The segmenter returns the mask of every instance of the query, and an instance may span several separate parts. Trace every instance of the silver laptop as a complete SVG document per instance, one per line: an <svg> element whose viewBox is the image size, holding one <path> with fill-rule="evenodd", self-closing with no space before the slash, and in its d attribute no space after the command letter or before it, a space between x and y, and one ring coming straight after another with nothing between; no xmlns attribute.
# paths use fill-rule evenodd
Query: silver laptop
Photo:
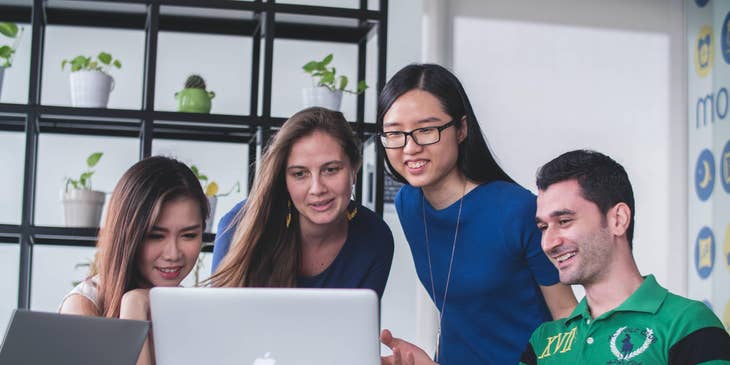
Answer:
<svg viewBox="0 0 730 365"><path fill-rule="evenodd" d="M106 365L135 365L149 328L149 322L69 315L21 310L14 310L0 352L0 365L37 364L56 364L97 365L102 363Z"/></svg>
<svg viewBox="0 0 730 365"><path fill-rule="evenodd" d="M196 365L200 364L239 365L380 365L379 325L379 302L375 292L364 289L299 289L267 288L152 288L150 295L153 335L157 365Z"/></svg>

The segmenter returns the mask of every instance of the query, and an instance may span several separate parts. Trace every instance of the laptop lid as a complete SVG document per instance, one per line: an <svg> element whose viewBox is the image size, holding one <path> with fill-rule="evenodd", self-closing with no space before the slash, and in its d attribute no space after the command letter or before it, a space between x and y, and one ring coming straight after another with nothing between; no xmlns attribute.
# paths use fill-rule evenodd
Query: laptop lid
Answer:
<svg viewBox="0 0 730 365"><path fill-rule="evenodd" d="M374 291L363 289L230 288L158 288L151 289L150 295L152 322L157 365L217 364L224 365L380 365L379 325L379 301Z"/></svg>
<svg viewBox="0 0 730 365"><path fill-rule="evenodd" d="M97 365L102 363L108 365L135 365L149 328L149 322L71 315L23 310L15 310L6 332L0 352L0 365L35 364L58 364Z"/></svg>

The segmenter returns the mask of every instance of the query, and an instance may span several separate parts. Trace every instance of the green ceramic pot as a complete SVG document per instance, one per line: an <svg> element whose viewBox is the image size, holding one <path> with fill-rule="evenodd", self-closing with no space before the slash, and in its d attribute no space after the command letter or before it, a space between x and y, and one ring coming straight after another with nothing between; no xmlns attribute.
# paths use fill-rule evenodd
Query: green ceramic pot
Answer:
<svg viewBox="0 0 730 365"><path fill-rule="evenodd" d="M174 94L178 102L178 111L182 112L205 113L209 113L211 109L211 100L215 97L215 93L212 91L208 91L198 88L186 88Z"/></svg>

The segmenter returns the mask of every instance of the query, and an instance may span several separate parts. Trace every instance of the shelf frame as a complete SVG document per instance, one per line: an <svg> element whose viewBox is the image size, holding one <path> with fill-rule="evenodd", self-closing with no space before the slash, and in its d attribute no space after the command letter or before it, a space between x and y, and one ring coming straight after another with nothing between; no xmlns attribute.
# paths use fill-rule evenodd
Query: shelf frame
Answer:
<svg viewBox="0 0 730 365"><path fill-rule="evenodd" d="M89 5L82 8L64 7L63 1L31 0L28 5L0 5L0 21L10 21L30 25L23 37L30 37L31 47L29 87L26 104L0 103L0 131L23 133L25 141L21 220L19 224L0 224L0 243L19 245L18 308L30 309L34 245L50 245L95 247L98 228L76 228L35 226L35 217L38 158L38 141L41 133L125 137L139 139L139 159L151 156L153 140L167 139L249 144L249 187L255 177L255 166L264 144L286 120L271 114L274 48L275 40L285 39L349 43L357 46L357 79L365 79L368 41L377 36L377 71L376 92L380 92L385 84L386 62L388 0L379 0L379 10L368 10L368 0L360 0L358 8L344 8L277 3L273 0L236 1L230 0L78 0ZM140 110L79 108L41 104L45 30L49 26L77 26L141 30L145 32L143 90ZM248 115L196 114L155 110L155 97L158 43L160 32L181 32L252 37L250 110ZM375 123L365 123L365 94L359 94L355 120L349 122L363 142L377 133ZM382 216L384 165L381 151L376 148L375 211ZM363 172L359 170L356 185L356 199L359 204L362 200ZM123 11L109 9L127 3L135 10ZM194 14L174 14L175 9L196 9ZM205 242L212 243L216 236L207 232L203 238ZM300 15L304 21L288 21L287 15ZM212 244L207 244L202 252L212 252ZM321 19L336 20L338 25Z"/></svg>

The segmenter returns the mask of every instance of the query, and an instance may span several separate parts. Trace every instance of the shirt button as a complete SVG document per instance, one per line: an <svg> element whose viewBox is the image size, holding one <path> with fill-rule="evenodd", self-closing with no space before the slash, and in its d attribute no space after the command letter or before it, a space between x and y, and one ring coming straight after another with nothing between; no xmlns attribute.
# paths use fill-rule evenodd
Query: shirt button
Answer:
<svg viewBox="0 0 730 365"><path fill-rule="evenodd" d="M589 345L592 344L593 344L594 340L592 337L588 337L586 341L588 345L589 343Z"/></svg>
<svg viewBox="0 0 730 365"><path fill-rule="evenodd" d="M586 324L590 324L591 320L590 322L590 319L587 319L586 322Z"/></svg>

